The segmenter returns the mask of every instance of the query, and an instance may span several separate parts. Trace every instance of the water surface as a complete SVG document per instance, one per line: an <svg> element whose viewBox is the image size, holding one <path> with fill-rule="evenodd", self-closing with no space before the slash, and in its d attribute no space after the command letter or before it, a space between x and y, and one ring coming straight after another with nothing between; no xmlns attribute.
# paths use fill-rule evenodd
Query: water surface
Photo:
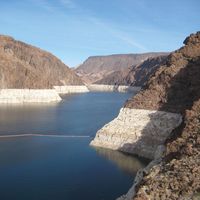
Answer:
<svg viewBox="0 0 200 200"><path fill-rule="evenodd" d="M127 93L88 93L66 96L61 103L38 105L40 104L10 105L0 106L0 135L36 134L68 136L91 136L87 138L76 138L39 136L0 138L0 199L5 200L77 200L81 199L94 200L111 200L126 192L132 184L136 171L145 165L146 161L118 152L99 148L93 148L88 145L98 129L118 115L119 110L123 104L131 95Z"/></svg>

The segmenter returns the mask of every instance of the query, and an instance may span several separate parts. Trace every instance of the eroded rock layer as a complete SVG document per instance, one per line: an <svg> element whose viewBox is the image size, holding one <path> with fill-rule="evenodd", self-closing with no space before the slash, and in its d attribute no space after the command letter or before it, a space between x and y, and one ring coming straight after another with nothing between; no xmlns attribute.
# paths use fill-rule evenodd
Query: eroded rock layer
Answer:
<svg viewBox="0 0 200 200"><path fill-rule="evenodd" d="M121 85L106 85L90 84L92 85L87 85L88 89L91 91L110 92L137 92L142 88L138 87L127 86Z"/></svg>
<svg viewBox="0 0 200 200"><path fill-rule="evenodd" d="M57 93L58 92L59 94L63 94L76 93L82 93L89 92L88 88L84 85L80 86L76 86L72 85L74 86L54 86L54 87Z"/></svg>
<svg viewBox="0 0 200 200"><path fill-rule="evenodd" d="M166 151L163 157L160 162L152 167L145 173L143 173L143 177L140 182L132 188L132 199L139 200L169 199L178 200L194 200L200 198L200 194L198 194L200 187L200 124L200 100L196 101L191 110L187 110L185 117L184 123L177 129L173 133L170 140L167 141L166 146ZM126 200L131 198L125 198Z"/></svg>
<svg viewBox="0 0 200 200"><path fill-rule="evenodd" d="M103 147L139 155L140 156L148 158L153 159L158 146L163 144L173 129L181 123L182 119L180 114L171 113L167 112L137 109L122 108L117 118L107 124L101 129L97 133L95 139L91 143L91 145Z"/></svg>
<svg viewBox="0 0 200 200"><path fill-rule="evenodd" d="M61 98L56 91L57 90L51 89L0 89L0 103L17 103L45 103L61 101Z"/></svg>

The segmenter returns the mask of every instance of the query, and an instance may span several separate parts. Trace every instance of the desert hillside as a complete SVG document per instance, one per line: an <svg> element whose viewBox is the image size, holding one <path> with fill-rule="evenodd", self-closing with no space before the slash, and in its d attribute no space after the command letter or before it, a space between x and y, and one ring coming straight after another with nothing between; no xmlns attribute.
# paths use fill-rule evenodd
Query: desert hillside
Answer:
<svg viewBox="0 0 200 200"><path fill-rule="evenodd" d="M51 88L56 85L81 85L83 84L79 77L72 71L68 67L52 54L32 46L19 41L17 41L10 37L6 36L0 35L0 88L16 88L20 89L27 88L39 89L46 88Z"/></svg>
<svg viewBox="0 0 200 200"><path fill-rule="evenodd" d="M118 71L124 71L125 74L128 70L129 72L129 67L134 66L140 64L147 59L151 57L153 57L161 55L165 55L167 53L145 53L141 54L120 54L104 56L94 56L90 57L81 65L77 68L76 67L75 71L82 79L85 83L89 84L94 83L104 78L110 74L114 73Z"/></svg>
<svg viewBox="0 0 200 200"><path fill-rule="evenodd" d="M139 86L143 86L153 73L166 61L167 55L166 53L166 55L151 57L147 59L140 64L131 66L128 68L123 69L119 71L115 71L115 72L109 74L100 80L94 83L96 84L115 85L120 85Z"/></svg>

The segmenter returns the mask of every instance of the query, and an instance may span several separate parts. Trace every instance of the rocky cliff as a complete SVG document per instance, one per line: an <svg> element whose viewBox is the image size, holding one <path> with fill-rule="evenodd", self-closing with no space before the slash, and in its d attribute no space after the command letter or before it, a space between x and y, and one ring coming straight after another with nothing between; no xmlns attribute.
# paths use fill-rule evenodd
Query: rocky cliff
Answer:
<svg viewBox="0 0 200 200"><path fill-rule="evenodd" d="M154 161L144 170L139 172L136 178L136 183L127 194L120 199L154 200L155 199L191 199L195 196L195 192L199 192L200 188L200 181L199 177L200 169L200 145L199 141L200 129L200 40L200 32L189 36L184 42L185 46L174 52L169 55L165 64L159 67L159 68L139 93L127 102L118 117L99 131L96 137L92 142L93 145L108 147L115 145L115 149L121 150L148 157L154 157ZM114 123L116 123L117 130L113 131L112 128ZM142 119L135 122L137 118ZM127 126L131 127L131 130Z"/></svg>
<svg viewBox="0 0 200 200"><path fill-rule="evenodd" d="M190 109L192 106L194 101L199 99L199 88L200 84L199 73L199 63L200 49L200 45L198 41L199 33L188 38L184 41L185 46L176 51L168 56L166 63L166 65L162 65L151 78L148 83L139 94L135 96L126 103L125 107L128 108L148 109L168 111L173 112L184 113L186 109ZM193 40L196 42L193 42L192 38L198 38Z"/></svg>
<svg viewBox="0 0 200 200"><path fill-rule="evenodd" d="M51 54L38 48L32 46L19 41L17 41L10 37L6 36L0 35L0 88L16 88L21 89L25 88L40 89L53 88L53 86L68 85L81 85L83 84L79 77L57 58Z"/></svg>
<svg viewBox="0 0 200 200"><path fill-rule="evenodd" d="M155 57L156 56L166 54L164 53L146 53L142 54L123 54L104 56L96 56L90 57L81 65L79 67L75 69L76 73L80 76L85 83L90 84L98 81L104 78L110 74L117 71L123 71L121 72L122 74L124 70L124 73L129 72L129 67L131 66L135 66L141 63L147 59L151 57ZM113 80L109 83L114 86L114 84ZM105 82L101 84L108 84Z"/></svg>
<svg viewBox="0 0 200 200"><path fill-rule="evenodd" d="M159 67L165 63L167 57L167 53L166 55L160 56L150 57L140 64L131 66L131 67L118 71L116 71L107 75L107 76L100 80L95 83L96 84L118 85L120 85L139 86L141 86L140 87L146 84L147 80L149 79L151 75L155 73L155 72Z"/></svg>
<svg viewBox="0 0 200 200"><path fill-rule="evenodd" d="M184 119L180 126L172 132L165 144L166 146L166 150L160 161L144 174L144 176L135 188L134 199L138 200L151 199L199 199L200 185L200 115L200 32L198 32L189 36L184 42L185 46L170 56L168 61L167 68L160 69L150 81L146 89L131 101L127 103L127 107L139 105L137 107L143 106L155 108L162 110L168 110L182 113ZM155 102L148 103L144 100L144 96L150 94L150 92L154 92L155 98ZM137 104L137 102L143 97L143 104ZM160 88L155 86L159 82ZM150 101L153 97L149 96Z"/></svg>

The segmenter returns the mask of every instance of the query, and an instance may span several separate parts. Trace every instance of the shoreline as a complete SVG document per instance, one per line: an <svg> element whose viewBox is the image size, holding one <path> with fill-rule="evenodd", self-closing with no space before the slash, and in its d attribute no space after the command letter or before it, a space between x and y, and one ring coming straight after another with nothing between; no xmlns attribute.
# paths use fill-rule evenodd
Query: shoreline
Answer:
<svg viewBox="0 0 200 200"><path fill-rule="evenodd" d="M64 94L79 93L85 93L90 92L87 86L85 85L68 85L70 86L64 85L66 86L55 86L53 87L56 91L58 94Z"/></svg>
<svg viewBox="0 0 200 200"><path fill-rule="evenodd" d="M54 89L0 89L0 104L13 104L34 103L49 103L62 101L62 99L60 95L65 94L75 94L79 93L98 92L136 92L140 91L140 87L125 86L119 85L102 85L92 84L90 85L83 85L75 86L77 85L63 86L54 86Z"/></svg>
<svg viewBox="0 0 200 200"><path fill-rule="evenodd" d="M0 103L3 104L7 104L11 103L15 104L26 103L43 103L58 102L62 100L58 93L57 93L55 89L0 89Z"/></svg>
<svg viewBox="0 0 200 200"><path fill-rule="evenodd" d="M158 147L162 146L174 128L180 125L182 121L182 116L177 113L173 113L162 111L152 110L138 109L122 108L119 113L117 117L110 122L104 125L101 129L97 131L95 138L91 141L90 145L95 146L107 148L115 150L119 150L127 153L134 154L150 159L154 159L157 152Z"/></svg>
<svg viewBox="0 0 200 200"><path fill-rule="evenodd" d="M87 85L87 86L90 91L109 92L137 92L141 90L141 87L126 86L124 85L108 85L94 84L90 84L92 85Z"/></svg>

